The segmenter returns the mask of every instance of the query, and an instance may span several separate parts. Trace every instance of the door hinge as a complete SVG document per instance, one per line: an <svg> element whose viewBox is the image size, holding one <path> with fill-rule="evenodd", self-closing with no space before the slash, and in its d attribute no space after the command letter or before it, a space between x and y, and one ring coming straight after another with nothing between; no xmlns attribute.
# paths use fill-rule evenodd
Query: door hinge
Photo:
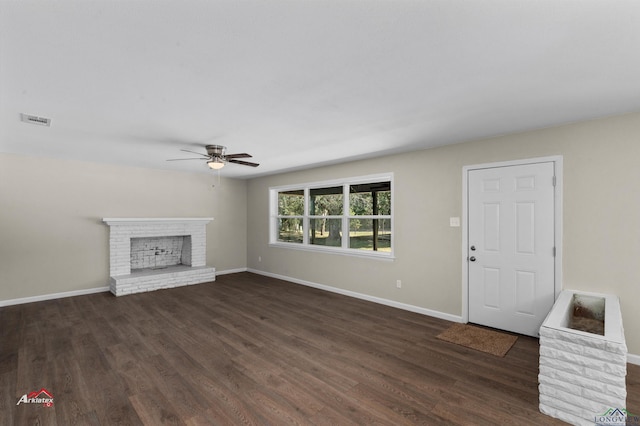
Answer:
<svg viewBox="0 0 640 426"><path fill-rule="evenodd" d="M554 246L552 250L553 257L556 257L556 247Z"/></svg>
<svg viewBox="0 0 640 426"><path fill-rule="evenodd" d="M552 184L555 188L556 184L556 176L554 175L552 179Z"/></svg>

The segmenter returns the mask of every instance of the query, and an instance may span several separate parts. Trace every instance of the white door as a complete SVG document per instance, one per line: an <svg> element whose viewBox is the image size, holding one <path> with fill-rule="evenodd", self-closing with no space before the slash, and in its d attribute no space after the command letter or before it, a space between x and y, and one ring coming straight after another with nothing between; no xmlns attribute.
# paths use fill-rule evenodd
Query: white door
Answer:
<svg viewBox="0 0 640 426"><path fill-rule="evenodd" d="M468 289L469 321L479 324L532 336L538 336L539 327L554 303L554 254L554 162L538 163L473 170L468 170Z"/></svg>

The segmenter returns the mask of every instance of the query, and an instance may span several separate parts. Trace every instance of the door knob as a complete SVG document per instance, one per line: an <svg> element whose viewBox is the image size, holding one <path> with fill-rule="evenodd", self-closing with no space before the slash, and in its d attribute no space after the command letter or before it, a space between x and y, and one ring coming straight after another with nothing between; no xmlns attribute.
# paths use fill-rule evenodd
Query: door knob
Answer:
<svg viewBox="0 0 640 426"><path fill-rule="evenodd" d="M475 251L476 249L476 247L472 245L470 248L471 251Z"/></svg>
<svg viewBox="0 0 640 426"><path fill-rule="evenodd" d="M476 260L475 256L472 256L468 259L472 262L475 262Z"/></svg>

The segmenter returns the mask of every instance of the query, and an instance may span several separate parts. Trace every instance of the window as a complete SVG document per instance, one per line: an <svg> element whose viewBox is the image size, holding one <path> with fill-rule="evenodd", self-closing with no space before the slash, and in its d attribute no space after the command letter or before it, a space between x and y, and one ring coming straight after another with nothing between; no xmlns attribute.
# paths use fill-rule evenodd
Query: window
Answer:
<svg viewBox="0 0 640 426"><path fill-rule="evenodd" d="M323 182L283 187L270 188L271 203L271 244L308 250L331 251L349 254L391 258L393 253L392 198L392 175L346 179L341 181Z"/></svg>
<svg viewBox="0 0 640 426"><path fill-rule="evenodd" d="M343 186L335 186L337 187L318 188L310 189L309 206L309 215L310 221L309 232L309 243L315 245L320 245L338 247L342 247L342 218L344 203Z"/></svg>
<svg viewBox="0 0 640 426"><path fill-rule="evenodd" d="M378 251L391 252L391 181L354 185L350 185L349 198L350 209L349 224L349 247L359 249Z"/></svg>
<svg viewBox="0 0 640 426"><path fill-rule="evenodd" d="M278 241L299 243L303 243L303 234L304 202L304 190L294 190L290 191L278 192Z"/></svg>

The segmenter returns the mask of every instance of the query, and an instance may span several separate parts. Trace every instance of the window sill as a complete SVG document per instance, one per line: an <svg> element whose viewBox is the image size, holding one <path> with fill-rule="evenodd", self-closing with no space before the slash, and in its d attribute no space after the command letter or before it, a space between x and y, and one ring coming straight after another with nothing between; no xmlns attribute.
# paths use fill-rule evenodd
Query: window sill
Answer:
<svg viewBox="0 0 640 426"><path fill-rule="evenodd" d="M297 243L276 242L274 243L269 243L269 247L297 250L318 253L322 253L357 257L387 261L394 261L395 257L392 253L368 251L350 249L346 249L338 247L329 247L310 245L305 245Z"/></svg>

